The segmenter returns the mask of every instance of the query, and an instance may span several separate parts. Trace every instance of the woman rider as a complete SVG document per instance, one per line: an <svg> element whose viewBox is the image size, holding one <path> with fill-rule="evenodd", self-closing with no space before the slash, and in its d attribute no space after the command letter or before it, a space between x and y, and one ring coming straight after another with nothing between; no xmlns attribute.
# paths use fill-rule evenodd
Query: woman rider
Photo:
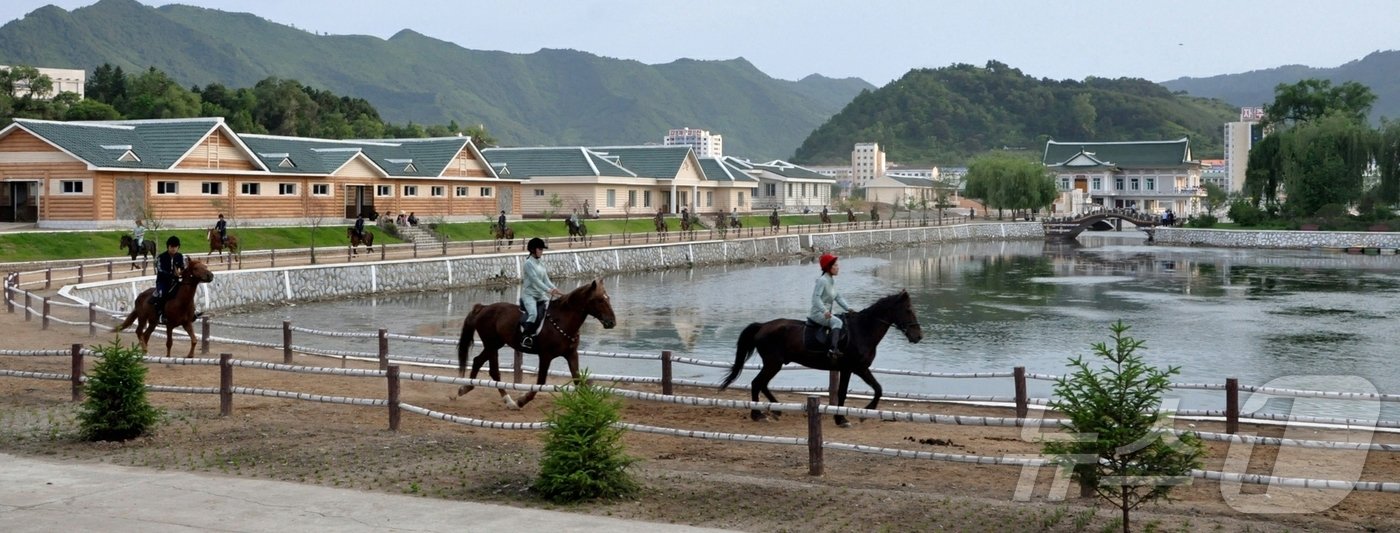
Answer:
<svg viewBox="0 0 1400 533"><path fill-rule="evenodd" d="M541 260L544 251L548 247L541 238L531 238L527 245L529 256L524 262L522 283L523 289L521 304L525 311L525 320L521 323L522 333L521 347L528 349L533 347L534 339L540 320L539 311L551 297L560 297L564 295L550 280L545 266Z"/></svg>
<svg viewBox="0 0 1400 533"><path fill-rule="evenodd" d="M830 252L820 256L819 263L822 273L816 280L811 300L811 307L808 318L814 322L831 328L831 333L829 341L829 356L834 363L839 357L840 353L837 342L843 325L842 319L832 313L833 305L838 305L847 312L853 311L836 289L834 279L839 272L838 257Z"/></svg>

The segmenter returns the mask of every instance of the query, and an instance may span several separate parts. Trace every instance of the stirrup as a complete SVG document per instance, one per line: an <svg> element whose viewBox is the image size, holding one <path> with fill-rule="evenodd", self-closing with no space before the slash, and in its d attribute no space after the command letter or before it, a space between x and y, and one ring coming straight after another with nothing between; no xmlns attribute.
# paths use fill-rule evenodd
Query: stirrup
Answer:
<svg viewBox="0 0 1400 533"><path fill-rule="evenodd" d="M520 343L522 347L528 349L533 348L534 339L535 335L525 335L522 339Z"/></svg>

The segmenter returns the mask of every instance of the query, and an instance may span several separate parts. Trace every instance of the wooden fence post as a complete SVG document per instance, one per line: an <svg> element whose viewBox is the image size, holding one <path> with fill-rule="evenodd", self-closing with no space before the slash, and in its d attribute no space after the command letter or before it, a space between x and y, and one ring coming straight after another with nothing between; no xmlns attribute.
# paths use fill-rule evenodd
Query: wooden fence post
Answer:
<svg viewBox="0 0 1400 533"><path fill-rule="evenodd" d="M107 275L107 279L111 281L114 277L113 268L113 261L108 260L106 265Z"/></svg>
<svg viewBox="0 0 1400 533"><path fill-rule="evenodd" d="M1015 388L1015 394L1016 414L1017 418L1025 419L1028 415L1028 397L1025 367L1018 366L1013 369Z"/></svg>
<svg viewBox="0 0 1400 533"><path fill-rule="evenodd" d="M96 311L95 304L90 302L88 305L88 316L89 336L95 336L96 332Z"/></svg>
<svg viewBox="0 0 1400 533"><path fill-rule="evenodd" d="M209 349L210 327L210 321L208 316L203 316L201 319L201 333L200 352L202 356L208 354Z"/></svg>
<svg viewBox="0 0 1400 533"><path fill-rule="evenodd" d="M808 396L806 402L806 411L808 427L809 475L820 476L824 474L823 444L822 429L822 416L820 412L820 398L816 396Z"/></svg>
<svg viewBox="0 0 1400 533"><path fill-rule="evenodd" d="M517 350L513 350L513 359L514 376L513 374L514 383L521 383L523 380L523 355L521 351Z"/></svg>
<svg viewBox="0 0 1400 533"><path fill-rule="evenodd" d="M282 326L283 354L283 364L292 364L292 337L291 322L284 320Z"/></svg>
<svg viewBox="0 0 1400 533"><path fill-rule="evenodd" d="M388 366L388 345L387 330L382 328L378 330L378 348L379 370L387 370Z"/></svg>
<svg viewBox="0 0 1400 533"><path fill-rule="evenodd" d="M382 261L386 259L386 255L387 251L386 246L388 245L382 244L381 245L381 254L380 260Z"/></svg>
<svg viewBox="0 0 1400 533"><path fill-rule="evenodd" d="M1234 434L1238 432L1239 420L1239 400L1238 395L1239 391L1238 378L1226 378L1226 432L1229 434Z"/></svg>
<svg viewBox="0 0 1400 533"><path fill-rule="evenodd" d="M83 387L82 382L83 366L84 368L82 349L82 344L78 343L71 344L71 368L70 372L71 394L72 401L76 402L81 400L82 391Z"/></svg>
<svg viewBox="0 0 1400 533"><path fill-rule="evenodd" d="M219 358L220 372L220 383L219 387L220 405L220 416L230 416L232 412L233 367L231 364L232 353L221 353Z"/></svg>
<svg viewBox="0 0 1400 533"><path fill-rule="evenodd" d="M83 264L78 264L78 283L82 283L84 280L84 276L85 270Z"/></svg>
<svg viewBox="0 0 1400 533"><path fill-rule="evenodd" d="M672 370L672 352L669 350L663 350L661 353L661 360L662 366L661 370L662 390L662 395L673 395Z"/></svg>
<svg viewBox="0 0 1400 533"><path fill-rule="evenodd" d="M12 281L16 280L17 276L16 274L8 274L5 279L3 298L6 304L7 312L14 313L14 303L11 299L11 293Z"/></svg>
<svg viewBox="0 0 1400 533"><path fill-rule="evenodd" d="M418 244L415 239L412 243L412 255L414 259L418 258Z"/></svg>
<svg viewBox="0 0 1400 533"><path fill-rule="evenodd" d="M828 391L829 399L828 404L833 406L837 405L839 394L840 372L836 370L831 370L829 373L829 378Z"/></svg>
<svg viewBox="0 0 1400 533"><path fill-rule="evenodd" d="M270 267L275 267L276 250L277 249L274 248L270 249Z"/></svg>
<svg viewBox="0 0 1400 533"><path fill-rule="evenodd" d="M396 432L399 428L401 415L400 410L400 365L390 365L387 369L388 399L389 423L389 429Z"/></svg>
<svg viewBox="0 0 1400 533"><path fill-rule="evenodd" d="M46 290L51 288L52 278L52 267L50 267L45 270L45 288Z"/></svg>
<svg viewBox="0 0 1400 533"><path fill-rule="evenodd" d="M48 330L49 326L50 306L49 297L42 297L42 323L41 330Z"/></svg>

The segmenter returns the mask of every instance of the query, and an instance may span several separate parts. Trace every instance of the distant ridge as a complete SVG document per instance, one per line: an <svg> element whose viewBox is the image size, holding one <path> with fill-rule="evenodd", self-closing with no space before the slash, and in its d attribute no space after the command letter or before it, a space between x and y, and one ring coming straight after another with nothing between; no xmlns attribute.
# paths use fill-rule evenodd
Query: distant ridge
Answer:
<svg viewBox="0 0 1400 533"><path fill-rule="evenodd" d="M1378 96L1372 110L1372 120L1382 117L1400 118L1400 51L1390 50L1373 52L1360 59L1332 68L1316 68L1299 65L1291 65L1243 73L1197 78L1186 77L1164 82L1163 85L1174 91L1185 91L1193 95L1221 99L1239 106L1259 106L1273 101L1274 89L1280 83L1294 83L1303 79L1316 78L1331 80L1335 86L1353 80L1369 87Z"/></svg>

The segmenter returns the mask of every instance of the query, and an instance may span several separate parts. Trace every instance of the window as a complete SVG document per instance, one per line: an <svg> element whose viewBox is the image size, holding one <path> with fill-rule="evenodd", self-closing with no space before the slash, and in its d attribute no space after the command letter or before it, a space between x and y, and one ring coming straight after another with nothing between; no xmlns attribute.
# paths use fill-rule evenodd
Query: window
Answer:
<svg viewBox="0 0 1400 533"><path fill-rule="evenodd" d="M799 196L803 197L807 196L807 184L803 183L804 184L800 184L800 189Z"/></svg>
<svg viewBox="0 0 1400 533"><path fill-rule="evenodd" d="M201 193L207 195L222 195L222 183L218 182L203 182L201 185Z"/></svg>
<svg viewBox="0 0 1400 533"><path fill-rule="evenodd" d="M1130 186L1131 190L1140 190L1140 180L1137 178L1132 178L1130 181Z"/></svg>
<svg viewBox="0 0 1400 533"><path fill-rule="evenodd" d="M635 207L637 204L637 191L633 190L628 190L628 196L627 207Z"/></svg>
<svg viewBox="0 0 1400 533"><path fill-rule="evenodd" d="M455 191L456 197L467 197L468 195L469 187L462 186L458 186Z"/></svg>
<svg viewBox="0 0 1400 533"><path fill-rule="evenodd" d="M793 196L793 184L790 183L786 185L786 196L791 197Z"/></svg>
<svg viewBox="0 0 1400 533"><path fill-rule="evenodd" d="M240 186L240 190L241 194L246 195L260 195L260 183L242 183Z"/></svg>
<svg viewBox="0 0 1400 533"><path fill-rule="evenodd" d="M83 193L84 190L82 181L78 180L63 180L60 182L61 192L67 194L78 194Z"/></svg>
<svg viewBox="0 0 1400 533"><path fill-rule="evenodd" d="M767 196L777 196L777 189L776 184L769 183L771 184L766 184L766 190Z"/></svg>
<svg viewBox="0 0 1400 533"><path fill-rule="evenodd" d="M534 189L534 196L538 197L542 197L546 195L544 189Z"/></svg>
<svg viewBox="0 0 1400 533"><path fill-rule="evenodd" d="M328 196L330 193L328 184L312 184L312 194L316 196Z"/></svg>
<svg viewBox="0 0 1400 533"><path fill-rule="evenodd" d="M713 191L706 191L706 207L713 207Z"/></svg>
<svg viewBox="0 0 1400 533"><path fill-rule="evenodd" d="M289 195L293 195L297 194L296 189L296 183L278 183L278 194L284 196Z"/></svg>
<svg viewBox="0 0 1400 533"><path fill-rule="evenodd" d="M432 186L430 190L431 196L436 197L441 197L445 195L445 187L441 186Z"/></svg>
<svg viewBox="0 0 1400 533"><path fill-rule="evenodd" d="M1061 178L1060 183L1060 190L1069 190L1070 186L1070 182L1069 178Z"/></svg>
<svg viewBox="0 0 1400 533"><path fill-rule="evenodd" d="M492 197L493 189L492 187L480 187L480 197Z"/></svg>
<svg viewBox="0 0 1400 533"><path fill-rule="evenodd" d="M383 197L393 197L393 190L392 186L386 185L378 185L376 188L376 196Z"/></svg>
<svg viewBox="0 0 1400 533"><path fill-rule="evenodd" d="M738 202L737 202L739 206L744 206L745 204L745 193L743 192L738 192Z"/></svg>
<svg viewBox="0 0 1400 533"><path fill-rule="evenodd" d="M1115 178L1115 190L1124 190L1124 178Z"/></svg>
<svg viewBox="0 0 1400 533"><path fill-rule="evenodd" d="M643 191L643 207L651 207L652 203L651 200L651 191Z"/></svg>
<svg viewBox="0 0 1400 533"><path fill-rule="evenodd" d="M1103 190L1102 183L1102 178L1096 177L1092 179L1092 190Z"/></svg>
<svg viewBox="0 0 1400 533"><path fill-rule="evenodd" d="M1155 190L1155 178L1145 178L1145 190Z"/></svg>
<svg viewBox="0 0 1400 533"><path fill-rule="evenodd" d="M402 195L406 197L418 195L418 187L414 185L403 185L402 188Z"/></svg>
<svg viewBox="0 0 1400 533"><path fill-rule="evenodd" d="M169 194L171 195L178 194L178 182L168 181L157 181L157 194L164 195Z"/></svg>
<svg viewBox="0 0 1400 533"><path fill-rule="evenodd" d="M606 206L611 208L616 206L616 189L606 189Z"/></svg>

